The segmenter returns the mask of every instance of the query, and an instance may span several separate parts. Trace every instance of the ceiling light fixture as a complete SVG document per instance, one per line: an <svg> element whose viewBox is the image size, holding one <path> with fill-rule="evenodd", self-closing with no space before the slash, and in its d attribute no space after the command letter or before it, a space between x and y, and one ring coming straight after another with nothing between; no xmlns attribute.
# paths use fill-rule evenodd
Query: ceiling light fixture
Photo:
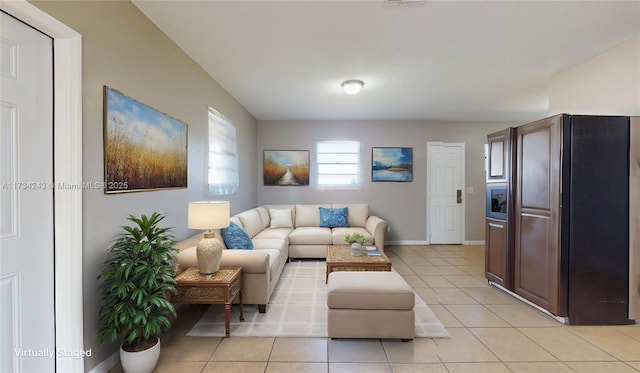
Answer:
<svg viewBox="0 0 640 373"><path fill-rule="evenodd" d="M402 7L415 6L420 6L425 5L426 1L427 0L384 0L384 4L388 6L398 6Z"/></svg>
<svg viewBox="0 0 640 373"><path fill-rule="evenodd" d="M344 81L341 85L345 92L350 95L354 95L358 93L362 88L364 86L364 82L360 80L346 80L348 81Z"/></svg>

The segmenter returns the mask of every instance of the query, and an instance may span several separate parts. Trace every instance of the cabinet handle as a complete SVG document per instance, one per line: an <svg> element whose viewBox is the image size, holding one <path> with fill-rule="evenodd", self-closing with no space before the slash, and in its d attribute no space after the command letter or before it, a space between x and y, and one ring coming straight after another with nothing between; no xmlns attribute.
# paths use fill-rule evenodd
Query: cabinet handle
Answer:
<svg viewBox="0 0 640 373"><path fill-rule="evenodd" d="M462 203L462 190L460 189L459 188L456 192L456 196L457 202L458 204Z"/></svg>

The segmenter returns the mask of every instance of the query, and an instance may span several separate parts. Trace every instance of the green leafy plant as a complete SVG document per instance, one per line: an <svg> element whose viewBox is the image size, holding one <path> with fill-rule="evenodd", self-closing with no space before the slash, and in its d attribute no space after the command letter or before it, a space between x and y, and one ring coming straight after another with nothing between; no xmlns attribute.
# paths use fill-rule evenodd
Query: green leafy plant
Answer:
<svg viewBox="0 0 640 373"><path fill-rule="evenodd" d="M357 243L363 245L367 242L367 238L363 235L362 234L357 232L354 232L350 234L347 234L343 237L344 241L350 244Z"/></svg>
<svg viewBox="0 0 640 373"><path fill-rule="evenodd" d="M127 218L136 225L122 227L124 231L114 241L108 250L109 256L105 263L105 268L97 278L102 280L100 285L103 303L99 313L98 341L101 345L106 338L117 339L119 335L124 335L123 350L131 352L144 350L153 346L158 336L171 327L170 315L176 316L175 307L166 299L169 293L176 293L174 262L175 241L169 233L170 228L161 228L157 226L166 216L154 213L149 217L143 214L140 218L131 215Z"/></svg>

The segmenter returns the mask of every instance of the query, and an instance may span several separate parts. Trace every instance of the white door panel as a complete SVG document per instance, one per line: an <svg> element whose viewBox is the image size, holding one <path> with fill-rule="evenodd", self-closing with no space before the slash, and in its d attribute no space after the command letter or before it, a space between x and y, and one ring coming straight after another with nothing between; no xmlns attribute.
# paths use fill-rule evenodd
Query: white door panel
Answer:
<svg viewBox="0 0 640 373"><path fill-rule="evenodd" d="M429 243L438 244L462 244L462 223L463 201L457 197L459 193L462 199L463 181L463 168L462 164L463 148L460 144L443 144L441 145L429 145L429 168L428 172L429 178L428 214L429 228Z"/></svg>
<svg viewBox="0 0 640 373"><path fill-rule="evenodd" d="M51 38L3 13L1 15L0 52L0 211L0 295L2 306L0 313L0 372L55 372L54 269L53 219L53 51Z"/></svg>

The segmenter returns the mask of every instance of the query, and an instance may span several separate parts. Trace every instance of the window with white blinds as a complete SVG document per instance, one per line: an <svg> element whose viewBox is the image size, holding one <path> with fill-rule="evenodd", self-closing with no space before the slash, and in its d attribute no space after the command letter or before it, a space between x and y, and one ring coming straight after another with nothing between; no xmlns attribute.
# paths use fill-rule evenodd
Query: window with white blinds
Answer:
<svg viewBox="0 0 640 373"><path fill-rule="evenodd" d="M227 195L237 192L239 183L237 150L236 131L236 126L214 109L209 108L208 143L208 181L209 193L213 195Z"/></svg>
<svg viewBox="0 0 640 373"><path fill-rule="evenodd" d="M360 143L357 141L318 141L316 151L317 174L318 186L323 187L352 187L360 185Z"/></svg>

